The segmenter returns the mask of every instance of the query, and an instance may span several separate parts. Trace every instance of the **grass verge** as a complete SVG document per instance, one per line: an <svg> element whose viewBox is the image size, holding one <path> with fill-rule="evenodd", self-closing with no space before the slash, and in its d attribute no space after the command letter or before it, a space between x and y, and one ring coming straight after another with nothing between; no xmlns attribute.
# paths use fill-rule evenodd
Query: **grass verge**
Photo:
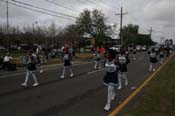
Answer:
<svg viewBox="0 0 175 116"><path fill-rule="evenodd" d="M140 96L137 97L137 100L134 101L131 107L128 107L122 116L175 116L175 59L173 58L156 76L145 88Z"/></svg>

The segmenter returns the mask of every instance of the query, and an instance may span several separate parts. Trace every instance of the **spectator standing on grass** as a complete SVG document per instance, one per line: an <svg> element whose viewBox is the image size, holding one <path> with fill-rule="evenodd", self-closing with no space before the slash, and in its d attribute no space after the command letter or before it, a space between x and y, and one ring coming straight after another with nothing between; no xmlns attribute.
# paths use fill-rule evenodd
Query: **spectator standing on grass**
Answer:
<svg viewBox="0 0 175 116"><path fill-rule="evenodd" d="M36 55L40 55L42 50L41 46L38 46L36 49Z"/></svg>
<svg viewBox="0 0 175 116"><path fill-rule="evenodd" d="M105 49L102 45L100 48L100 52L101 56L104 56L105 50Z"/></svg>
<svg viewBox="0 0 175 116"><path fill-rule="evenodd" d="M21 85L26 87L27 85L28 80L30 76L32 76L34 81L33 87L40 85L39 84L37 80L37 78L35 74L36 70L37 70L36 67L35 59L33 55L32 56L33 52L34 51L30 51L27 56L27 70L25 79L24 83L21 84Z"/></svg>
<svg viewBox="0 0 175 116"><path fill-rule="evenodd" d="M12 60L12 56L11 58L10 53L7 53L5 57L4 58L3 64L2 67L3 70L8 70L10 65L10 60Z"/></svg>
<svg viewBox="0 0 175 116"><path fill-rule="evenodd" d="M114 87L117 86L118 82L118 69L117 62L115 58L115 53L114 51L110 49L111 50L108 50L107 54L107 58L105 64L106 74L104 78L104 85L107 86L107 102L104 108L105 111L109 111L111 108L111 101L115 99L116 94L114 90Z"/></svg>
<svg viewBox="0 0 175 116"><path fill-rule="evenodd" d="M63 72L60 78L62 78L62 80L65 76L65 73L68 69L70 72L70 77L73 77L74 75L72 69L72 65L70 55L70 54L67 50L67 53L66 51L63 58L64 62Z"/></svg>

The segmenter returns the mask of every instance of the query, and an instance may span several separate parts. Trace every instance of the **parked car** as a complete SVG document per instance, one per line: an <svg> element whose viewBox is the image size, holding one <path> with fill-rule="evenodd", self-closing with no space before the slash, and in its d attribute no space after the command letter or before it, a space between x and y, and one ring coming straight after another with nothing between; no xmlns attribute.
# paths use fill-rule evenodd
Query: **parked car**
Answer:
<svg viewBox="0 0 175 116"><path fill-rule="evenodd" d="M142 52L143 51L146 51L146 46L145 45L141 47Z"/></svg>
<svg viewBox="0 0 175 116"><path fill-rule="evenodd" d="M120 51L120 47L122 46L118 45L113 45L115 46L108 48L111 49L112 49L118 52Z"/></svg>
<svg viewBox="0 0 175 116"><path fill-rule="evenodd" d="M0 50L5 50L7 49L3 46L0 46Z"/></svg>
<svg viewBox="0 0 175 116"><path fill-rule="evenodd" d="M9 50L18 50L18 47L14 45L10 46Z"/></svg>
<svg viewBox="0 0 175 116"><path fill-rule="evenodd" d="M141 51L141 46L139 45L137 45L136 48L137 51Z"/></svg>

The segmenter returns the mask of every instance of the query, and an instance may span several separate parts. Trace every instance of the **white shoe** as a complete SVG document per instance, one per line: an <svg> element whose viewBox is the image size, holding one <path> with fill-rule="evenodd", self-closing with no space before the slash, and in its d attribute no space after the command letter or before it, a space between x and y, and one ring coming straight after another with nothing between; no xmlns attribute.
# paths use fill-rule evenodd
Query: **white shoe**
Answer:
<svg viewBox="0 0 175 116"><path fill-rule="evenodd" d="M59 78L63 79L64 77L64 75L60 75L62 76Z"/></svg>
<svg viewBox="0 0 175 116"><path fill-rule="evenodd" d="M99 67L99 71L101 68L102 67Z"/></svg>
<svg viewBox="0 0 175 116"><path fill-rule="evenodd" d="M25 82L23 83L21 83L21 85L26 87L27 85Z"/></svg>
<svg viewBox="0 0 175 116"><path fill-rule="evenodd" d="M74 75L75 74L71 73L70 77L73 77Z"/></svg>
<svg viewBox="0 0 175 116"><path fill-rule="evenodd" d="M109 111L111 107L110 104L106 104L104 108L105 111Z"/></svg>
<svg viewBox="0 0 175 116"><path fill-rule="evenodd" d="M96 69L96 67L93 68Z"/></svg>
<svg viewBox="0 0 175 116"><path fill-rule="evenodd" d="M34 83L33 86L34 87L38 86L40 84L38 83Z"/></svg>
<svg viewBox="0 0 175 116"><path fill-rule="evenodd" d="M122 89L122 86L118 86L118 90Z"/></svg>
<svg viewBox="0 0 175 116"><path fill-rule="evenodd" d="M43 73L43 70L40 70L40 73Z"/></svg>

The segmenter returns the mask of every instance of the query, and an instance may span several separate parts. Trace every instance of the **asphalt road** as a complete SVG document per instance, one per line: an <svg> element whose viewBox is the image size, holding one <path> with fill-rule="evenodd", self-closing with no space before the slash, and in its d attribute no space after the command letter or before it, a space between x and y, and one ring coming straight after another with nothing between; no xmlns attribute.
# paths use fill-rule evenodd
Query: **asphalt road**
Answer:
<svg viewBox="0 0 175 116"><path fill-rule="evenodd" d="M104 69L100 70L95 70L94 72L93 66L94 62L81 62L73 66L73 71L75 76L71 78L67 74L65 79L60 79L62 71L62 66L58 66L48 67L44 68L48 70L46 70L41 74L37 74L41 86L36 87L32 87L32 80L30 78L29 87L25 88L19 85L24 81L25 73L21 72L16 75L16 72L12 72L8 74L0 74L0 116L106 116L115 108L124 101L124 99L136 89L150 74L148 71L149 64L149 60L148 56L146 52L137 53L137 57L136 61L132 61L129 65L128 72L128 76L129 84L126 88L124 85L122 90L116 90L116 94L117 94L116 98L112 103L112 109L108 112L104 112L103 109L106 102L107 96L107 88L103 84L103 78L105 73Z"/></svg>

